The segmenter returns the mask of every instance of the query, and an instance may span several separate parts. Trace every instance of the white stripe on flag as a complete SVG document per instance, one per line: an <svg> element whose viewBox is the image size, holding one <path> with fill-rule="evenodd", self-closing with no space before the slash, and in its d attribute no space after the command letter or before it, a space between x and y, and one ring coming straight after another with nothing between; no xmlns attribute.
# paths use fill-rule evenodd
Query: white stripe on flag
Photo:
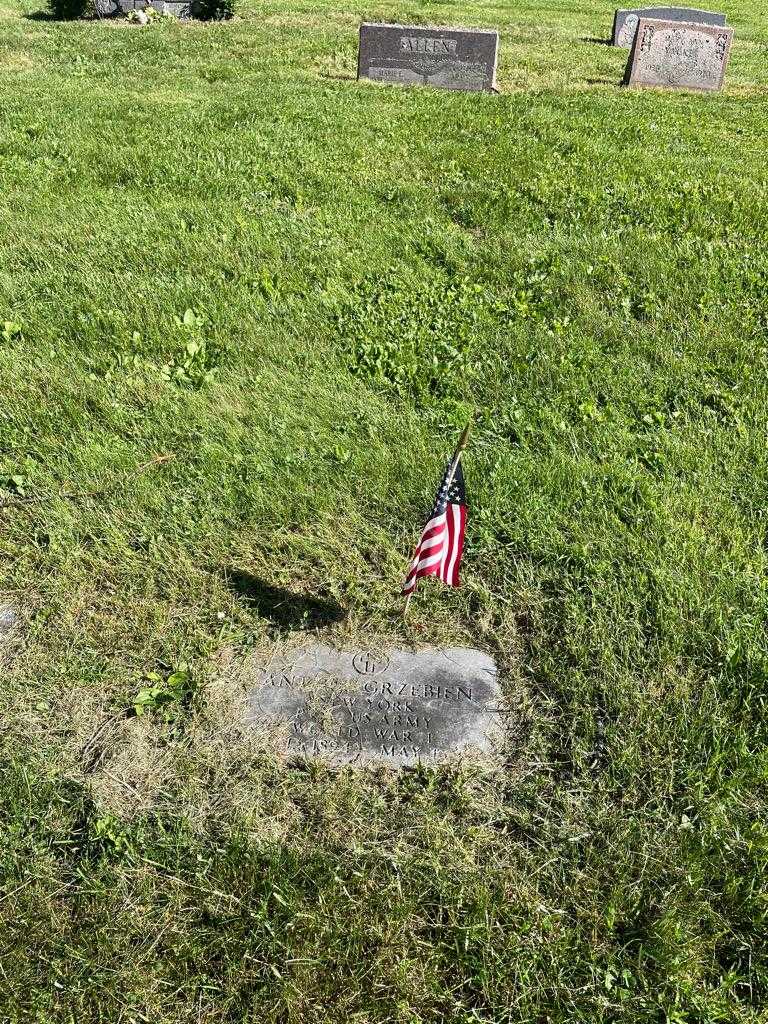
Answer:
<svg viewBox="0 0 768 1024"><path fill-rule="evenodd" d="M425 556L420 557L418 562L414 560L409 570L406 582L414 575L423 574L426 569L442 561L443 555L443 548L441 544L440 550L431 551Z"/></svg>
<svg viewBox="0 0 768 1024"><path fill-rule="evenodd" d="M443 512L428 521L425 525L422 532L422 538L431 529L435 528L435 527L444 525L446 520L446 513Z"/></svg>
<svg viewBox="0 0 768 1024"><path fill-rule="evenodd" d="M415 567L424 556L437 550L443 547L445 535L445 530L440 534L430 539L429 543L419 545L415 553L411 563L411 567Z"/></svg>
<svg viewBox="0 0 768 1024"><path fill-rule="evenodd" d="M421 569L443 561L444 555L444 549L441 545L441 549L434 553L430 553L427 557L421 559L416 568Z"/></svg>

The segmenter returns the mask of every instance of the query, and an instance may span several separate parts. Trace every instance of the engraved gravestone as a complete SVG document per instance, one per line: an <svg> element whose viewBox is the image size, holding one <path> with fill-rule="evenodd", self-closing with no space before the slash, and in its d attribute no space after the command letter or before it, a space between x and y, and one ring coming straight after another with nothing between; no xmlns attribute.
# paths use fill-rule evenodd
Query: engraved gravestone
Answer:
<svg viewBox="0 0 768 1024"><path fill-rule="evenodd" d="M385 83L430 85L441 88L469 91L495 91L499 32L492 30L479 30L458 28L364 23L360 29L358 65L358 77Z"/></svg>
<svg viewBox="0 0 768 1024"><path fill-rule="evenodd" d="M0 600L0 665L7 664L12 657L15 646L15 641L21 628L21 617L17 609L12 605Z"/></svg>
<svg viewBox="0 0 768 1024"><path fill-rule="evenodd" d="M15 608L11 605L6 603L0 602L0 644L4 641L10 638L20 624L20 617Z"/></svg>
<svg viewBox="0 0 768 1024"><path fill-rule="evenodd" d="M173 15L181 20L188 20L192 15L192 6L190 0L95 0L95 9L98 16L105 18L120 14L128 14L134 11L139 12L151 7L159 14Z"/></svg>
<svg viewBox="0 0 768 1024"><path fill-rule="evenodd" d="M724 26L727 18L724 14L691 8L679 7L651 7L634 9L619 9L615 11L612 36L612 45L629 49L632 46L640 19L644 17L671 21L688 22Z"/></svg>
<svg viewBox="0 0 768 1024"><path fill-rule="evenodd" d="M641 18L625 75L625 83L631 86L691 89L711 91L719 91L722 87L731 49L733 30L728 28L663 20Z"/></svg>
<svg viewBox="0 0 768 1024"><path fill-rule="evenodd" d="M321 644L308 645L291 654L265 662L246 663L244 674L249 685L247 722L265 743L281 755L317 758L337 766L348 764L400 766L441 761L461 755L487 756L499 751L503 737L500 701L501 695L495 663L490 656L471 649L424 650L414 653L398 650L372 650L338 651Z"/></svg>

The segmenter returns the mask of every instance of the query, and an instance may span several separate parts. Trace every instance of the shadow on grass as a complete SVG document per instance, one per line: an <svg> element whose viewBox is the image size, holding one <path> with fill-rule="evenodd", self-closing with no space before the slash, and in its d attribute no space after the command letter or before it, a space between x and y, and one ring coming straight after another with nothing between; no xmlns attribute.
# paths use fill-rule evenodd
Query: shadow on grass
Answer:
<svg viewBox="0 0 768 1024"><path fill-rule="evenodd" d="M227 585L248 607L280 630L294 630L321 627L342 621L346 616L346 611L336 602L329 598L293 593L240 570L230 569L225 571Z"/></svg>
<svg viewBox="0 0 768 1024"><path fill-rule="evenodd" d="M27 20L39 22L56 22L64 19L59 19L52 13L48 11L40 10L22 15L24 19ZM67 20L72 20L72 19L65 19Z"/></svg>
<svg viewBox="0 0 768 1024"><path fill-rule="evenodd" d="M600 45L612 46L612 39L607 39L595 37L583 37L579 40L582 42Z"/></svg>

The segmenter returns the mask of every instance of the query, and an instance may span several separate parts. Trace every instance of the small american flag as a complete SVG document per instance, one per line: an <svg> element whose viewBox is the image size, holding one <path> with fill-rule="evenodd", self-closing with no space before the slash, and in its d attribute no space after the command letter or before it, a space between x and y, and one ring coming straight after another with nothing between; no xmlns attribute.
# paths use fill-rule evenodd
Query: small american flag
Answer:
<svg viewBox="0 0 768 1024"><path fill-rule="evenodd" d="M466 515L466 500L463 473L459 459L466 440L464 435L458 449L443 475L433 508L424 528L412 559L402 593L408 597L415 591L418 579L425 576L435 576L452 587L459 587L459 570L463 549Z"/></svg>

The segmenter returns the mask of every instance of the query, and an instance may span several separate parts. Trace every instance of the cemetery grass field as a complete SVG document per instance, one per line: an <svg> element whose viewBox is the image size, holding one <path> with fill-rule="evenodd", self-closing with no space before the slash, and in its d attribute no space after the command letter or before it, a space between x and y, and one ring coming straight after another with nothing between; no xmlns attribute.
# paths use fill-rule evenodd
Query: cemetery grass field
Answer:
<svg viewBox="0 0 768 1024"><path fill-rule="evenodd" d="M768 22L758 0L724 3L737 38L723 95L620 91L626 53L606 46L613 9L598 0L342 5L331 0L249 1L229 24L53 23L31 2L0 1L0 599L17 607L22 621L0 650L0 1020L12 1022L287 1022L510 1024L514 1022L765 1022L768 1017L768 839L767 804L768 271L766 159ZM244 698L226 671L243 653L283 646L316 629L337 643L466 644L491 653L501 665L511 737L503 764L356 773L259 755L237 722ZM499 96L356 85L357 26L363 18L500 28ZM473 407L478 416L465 463L470 509L462 589L422 585L403 624L397 587L449 451Z"/></svg>

